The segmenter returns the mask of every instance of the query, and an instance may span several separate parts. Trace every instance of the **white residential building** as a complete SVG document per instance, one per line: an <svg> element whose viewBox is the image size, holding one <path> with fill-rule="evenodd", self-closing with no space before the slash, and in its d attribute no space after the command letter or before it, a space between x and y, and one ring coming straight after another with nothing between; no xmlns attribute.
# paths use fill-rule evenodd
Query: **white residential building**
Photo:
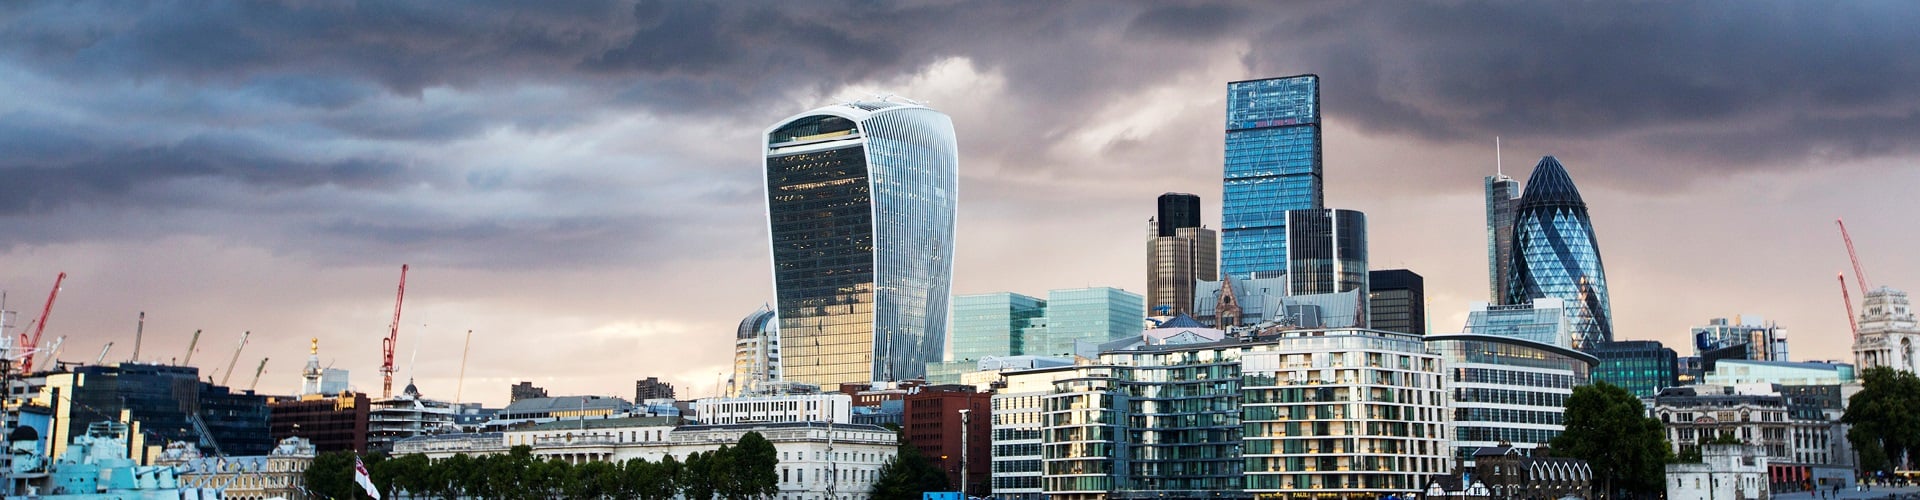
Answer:
<svg viewBox="0 0 1920 500"><path fill-rule="evenodd" d="M1759 446L1714 444L1704 446L1702 452L1703 463L1679 463L1666 465L1667 500L1762 500L1770 498L1766 451Z"/></svg>

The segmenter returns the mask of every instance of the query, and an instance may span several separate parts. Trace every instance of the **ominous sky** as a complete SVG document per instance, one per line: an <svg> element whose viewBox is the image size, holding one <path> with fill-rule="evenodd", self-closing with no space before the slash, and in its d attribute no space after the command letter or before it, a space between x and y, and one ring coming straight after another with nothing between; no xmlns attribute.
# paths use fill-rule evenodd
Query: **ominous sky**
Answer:
<svg viewBox="0 0 1920 500"><path fill-rule="evenodd" d="M914 97L954 116L961 149L961 200L955 293L1020 292L1098 285L1143 290L1145 221L1162 191L1201 193L1207 224L1217 226L1226 81L1309 73L1322 76L1327 204L1368 212L1373 268L1409 268L1425 276L1434 330L1458 331L1470 303L1487 297L1481 178L1494 170L1493 137L1503 137L1506 171L1521 178L1541 155L1557 155L1588 201L1609 274L1618 337L1664 340L1687 355L1686 328L1715 317L1757 313L1787 326L1795 359L1851 359L1836 274L1849 266L1832 219L1846 216L1873 284L1920 287L1913 219L1920 208L1920 5L1908 2L1462 3L1360 2L1267 4L1067 2L111 2L59 1L0 4L0 282L17 330L37 315L57 272L70 273L45 335L67 337L61 359L89 362L110 341L112 360L130 356L138 312L148 313L141 359L179 359L193 330L205 329L194 364L223 376L242 331L253 331L232 383L244 388L261 357L270 357L260 391L295 391L309 338L320 339L322 362L351 370L355 387L374 392L400 264L411 264L398 358L400 382L412 375L427 396L504 404L509 384L526 379L557 393L632 396L632 380L656 375L678 385L681 397L710 395L729 362L734 324L772 297L757 135L772 122L812 107L883 93ZM463 388L457 388L466 331L474 332Z"/></svg>

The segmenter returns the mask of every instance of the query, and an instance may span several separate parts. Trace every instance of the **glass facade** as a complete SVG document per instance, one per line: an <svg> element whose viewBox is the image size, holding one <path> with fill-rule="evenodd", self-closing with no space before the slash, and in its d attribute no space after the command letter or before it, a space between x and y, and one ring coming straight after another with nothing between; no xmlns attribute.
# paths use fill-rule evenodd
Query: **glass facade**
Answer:
<svg viewBox="0 0 1920 500"><path fill-rule="evenodd" d="M1453 444L1458 460L1471 461L1478 448L1499 446L1503 441L1516 448L1530 449L1545 445L1564 431L1565 401L1576 386L1588 384L1599 358L1563 347L1513 337L1476 334L1427 336L1427 348L1445 359L1452 400Z"/></svg>
<svg viewBox="0 0 1920 500"><path fill-rule="evenodd" d="M1312 74L1289 77L1228 83L1221 237L1221 272L1238 277L1271 277L1287 271L1286 211L1323 208L1322 163L1318 76Z"/></svg>
<svg viewBox="0 0 1920 500"><path fill-rule="evenodd" d="M1025 354L1024 346L1030 332L1037 334L1045 330L1046 301L1017 293L1003 292L956 296L954 300L952 333L953 343L952 358L957 361L982 359L989 356L1011 356Z"/></svg>
<svg viewBox="0 0 1920 500"><path fill-rule="evenodd" d="M1149 238L1148 246L1147 304L1151 316L1168 316L1194 312L1196 282L1217 280L1217 235L1213 230L1199 227L1177 228L1172 235Z"/></svg>
<svg viewBox="0 0 1920 500"><path fill-rule="evenodd" d="M1289 296L1328 294L1358 290L1365 294L1367 289L1368 271L1365 215L1354 210L1316 209L1289 211L1286 215L1287 225L1287 278Z"/></svg>
<svg viewBox="0 0 1920 500"><path fill-rule="evenodd" d="M1542 158L1529 178L1524 194L1516 210L1508 295L1505 303L1518 304L1541 298L1559 298L1566 302L1571 319L1575 348L1585 350L1613 339L1607 283L1597 242L1586 206L1564 167L1552 156Z"/></svg>
<svg viewBox="0 0 1920 500"><path fill-rule="evenodd" d="M842 383L922 377L926 363L939 361L944 346L950 288L957 193L957 149L951 119L922 106L892 102L858 102L826 107L793 117L770 128L765 152L769 218L784 376L789 380L831 387Z"/></svg>
<svg viewBox="0 0 1920 500"><path fill-rule="evenodd" d="M1518 338L1546 344L1569 348L1574 348L1570 315L1565 310L1563 301L1553 298L1543 298L1516 305L1499 305L1477 304L1469 314L1464 333L1486 334Z"/></svg>
<svg viewBox="0 0 1920 500"><path fill-rule="evenodd" d="M1099 343L1140 335L1144 328L1144 299L1141 295L1110 287L1051 290L1046 301L1046 319L1045 334L1032 336L1039 338L1038 342L1028 341L1022 354L1053 356L1074 354L1076 340Z"/></svg>
<svg viewBox="0 0 1920 500"><path fill-rule="evenodd" d="M1419 335L1427 334L1423 277L1407 269L1369 271L1368 311L1370 328Z"/></svg>
<svg viewBox="0 0 1920 500"><path fill-rule="evenodd" d="M1490 300L1495 304L1504 304L1508 298L1509 290L1508 283L1515 213L1520 195L1518 180L1498 174L1484 179L1486 221L1488 253Z"/></svg>
<svg viewBox="0 0 1920 500"><path fill-rule="evenodd" d="M1587 351L1600 359L1600 365L1593 377L1625 389L1638 397L1652 397L1662 389L1677 386L1677 375L1676 370L1678 357L1673 350L1656 341L1637 340L1606 343Z"/></svg>

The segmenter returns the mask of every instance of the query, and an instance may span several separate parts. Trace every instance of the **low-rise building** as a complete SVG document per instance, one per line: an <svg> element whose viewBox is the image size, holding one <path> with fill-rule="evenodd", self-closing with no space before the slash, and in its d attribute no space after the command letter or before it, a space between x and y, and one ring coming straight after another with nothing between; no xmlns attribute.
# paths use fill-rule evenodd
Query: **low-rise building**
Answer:
<svg viewBox="0 0 1920 500"><path fill-rule="evenodd" d="M600 419L612 418L630 413L634 406L622 398L595 396L561 396L528 398L515 401L493 415L486 425L489 429L507 429L537 424L567 420Z"/></svg>
<svg viewBox="0 0 1920 500"><path fill-rule="evenodd" d="M1666 499L1671 500L1763 500L1771 497L1767 472L1768 468L1767 452L1759 446L1728 444L1708 444L1701 449L1702 461L1698 463L1676 463L1666 465Z"/></svg>
<svg viewBox="0 0 1920 500"><path fill-rule="evenodd" d="M453 404L423 397L415 384L409 381L400 395L372 402L373 407L369 412L369 426L368 449L372 452L391 452L396 442L408 438L430 434L458 432Z"/></svg>
<svg viewBox="0 0 1920 500"><path fill-rule="evenodd" d="M694 411L701 424L714 425L789 422L831 422L850 423L853 397L847 394L827 393L823 394L805 394L754 396L731 398L710 398L698 400L694 404Z"/></svg>
<svg viewBox="0 0 1920 500"><path fill-rule="evenodd" d="M1451 420L1452 444L1464 468L1473 469L1477 450L1498 447L1517 449L1523 454L1547 444L1564 431L1565 403L1575 387L1587 384L1599 358L1567 347L1541 343L1524 337L1483 334L1450 334L1425 336L1427 348L1445 359L1448 377L1447 390L1452 393Z"/></svg>
<svg viewBox="0 0 1920 500"><path fill-rule="evenodd" d="M305 472L311 465L316 455L316 447L304 438L291 437L280 440L267 456L205 457L187 443L176 442L169 445L155 464L175 466L180 487L219 490L227 500L263 500L277 498L301 498L307 496L305 485Z"/></svg>

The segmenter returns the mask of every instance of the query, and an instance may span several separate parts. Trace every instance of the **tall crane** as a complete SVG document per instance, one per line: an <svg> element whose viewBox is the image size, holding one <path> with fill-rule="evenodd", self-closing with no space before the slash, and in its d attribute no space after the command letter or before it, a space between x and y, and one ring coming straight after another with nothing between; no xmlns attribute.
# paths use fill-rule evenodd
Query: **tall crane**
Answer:
<svg viewBox="0 0 1920 500"><path fill-rule="evenodd" d="M1836 218L1836 223L1845 243L1854 272L1856 276L1857 285L1864 296L1871 286L1862 268L1860 261L1857 256L1854 245L1846 228L1842 219Z"/></svg>
<svg viewBox="0 0 1920 500"><path fill-rule="evenodd" d="M203 331L197 329L192 336L188 348L187 353L180 366L191 366L191 360L195 351L195 349Z"/></svg>
<svg viewBox="0 0 1920 500"><path fill-rule="evenodd" d="M463 402L462 398L464 383L464 375L471 343L472 329L467 332L464 348L463 346L463 355L456 388L456 396L455 401L456 405Z"/></svg>
<svg viewBox="0 0 1920 500"><path fill-rule="evenodd" d="M1845 286L1844 273L1836 273L1847 311L1850 328L1857 344L1859 333L1857 319L1847 287Z"/></svg>
<svg viewBox="0 0 1920 500"><path fill-rule="evenodd" d="M132 354L129 360L133 362L138 362L144 328L144 311L139 312L139 320L136 332L135 342Z"/></svg>
<svg viewBox="0 0 1920 500"><path fill-rule="evenodd" d="M246 345L250 336L250 331L245 331L238 347L236 349L228 367L219 385L223 386L227 386L242 351Z"/></svg>
<svg viewBox="0 0 1920 500"><path fill-rule="evenodd" d="M248 389L249 393L255 391L261 376L269 359L264 357L258 366Z"/></svg>
<svg viewBox="0 0 1920 500"><path fill-rule="evenodd" d="M56 278L56 282L44 306L33 334L27 345L29 348L38 346L47 323L49 315L65 277L66 273L60 272ZM31 374L34 363L34 357L30 354L24 360L20 369L23 374Z"/></svg>
<svg viewBox="0 0 1920 500"><path fill-rule="evenodd" d="M395 309L388 336L383 340L383 363L381 369L383 376L383 398L391 398L391 389L394 370L394 353L397 343L398 333L404 296L408 265L403 264L396 296Z"/></svg>
<svg viewBox="0 0 1920 500"><path fill-rule="evenodd" d="M115 343L108 341L103 347L96 359L95 366L103 364L106 356Z"/></svg>

